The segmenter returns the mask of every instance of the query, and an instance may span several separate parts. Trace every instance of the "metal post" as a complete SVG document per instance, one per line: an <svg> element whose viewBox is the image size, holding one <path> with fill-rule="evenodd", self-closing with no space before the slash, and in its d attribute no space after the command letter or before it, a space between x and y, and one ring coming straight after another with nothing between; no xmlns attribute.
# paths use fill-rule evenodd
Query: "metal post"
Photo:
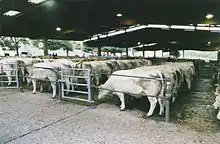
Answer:
<svg viewBox="0 0 220 144"><path fill-rule="evenodd" d="M156 56L156 51L154 49L154 59Z"/></svg>
<svg viewBox="0 0 220 144"><path fill-rule="evenodd" d="M59 89L59 99L62 100L62 82L63 81L58 81ZM59 78L59 80L61 80L62 75L60 75Z"/></svg>
<svg viewBox="0 0 220 144"><path fill-rule="evenodd" d="M167 87L166 100L165 98L166 103L165 114L165 122L169 122L170 118L170 101L171 95L170 82L165 82L167 83Z"/></svg>
<svg viewBox="0 0 220 144"><path fill-rule="evenodd" d="M141 51L143 52L143 59L145 56L145 51Z"/></svg>
<svg viewBox="0 0 220 144"><path fill-rule="evenodd" d="M61 69L61 83L60 81L61 85L61 100L63 98L64 94L64 89L63 76L63 69Z"/></svg>
<svg viewBox="0 0 220 144"><path fill-rule="evenodd" d="M22 73L20 64L15 64L16 66L15 65L16 69L15 72L16 70L16 79L17 87L19 90L19 91L23 92L22 81L23 76Z"/></svg>
<svg viewBox="0 0 220 144"><path fill-rule="evenodd" d="M162 59L163 57L163 49L162 51Z"/></svg>
<svg viewBox="0 0 220 144"><path fill-rule="evenodd" d="M170 118L169 115L170 117L170 99L168 98L166 98L166 103L165 116L165 122L169 122Z"/></svg>
<svg viewBox="0 0 220 144"><path fill-rule="evenodd" d="M45 37L43 40L44 46L44 56L48 56L48 41Z"/></svg>
<svg viewBox="0 0 220 144"><path fill-rule="evenodd" d="M101 57L101 47L99 45L98 50L98 56Z"/></svg>
<svg viewBox="0 0 220 144"><path fill-rule="evenodd" d="M183 51L183 60L185 58L184 49Z"/></svg>
<svg viewBox="0 0 220 144"><path fill-rule="evenodd" d="M88 80L88 87L87 85L88 89L88 102L91 103L92 103L91 89L91 78L90 69L88 69L88 78L87 76Z"/></svg>
<svg viewBox="0 0 220 144"><path fill-rule="evenodd" d="M126 58L128 58L128 48L126 48Z"/></svg>
<svg viewBox="0 0 220 144"><path fill-rule="evenodd" d="M218 51L217 57L217 61L220 62L220 51Z"/></svg>

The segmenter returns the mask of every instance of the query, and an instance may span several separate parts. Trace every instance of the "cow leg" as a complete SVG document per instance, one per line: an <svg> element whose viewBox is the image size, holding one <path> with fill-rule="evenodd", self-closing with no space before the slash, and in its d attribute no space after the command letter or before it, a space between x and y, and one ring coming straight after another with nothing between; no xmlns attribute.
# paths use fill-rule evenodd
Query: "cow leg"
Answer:
<svg viewBox="0 0 220 144"><path fill-rule="evenodd" d="M155 97L148 97L150 104L150 108L147 114L148 117L152 116L153 113L157 103L157 98Z"/></svg>
<svg viewBox="0 0 220 144"><path fill-rule="evenodd" d="M164 111L164 107L163 102L161 98L158 98L159 106L160 106L160 110L159 115L163 115Z"/></svg>
<svg viewBox="0 0 220 144"><path fill-rule="evenodd" d="M36 79L34 79L32 80L33 88L33 92L31 93L35 94L36 92Z"/></svg>
<svg viewBox="0 0 220 144"><path fill-rule="evenodd" d="M8 84L8 86L10 86L12 82L12 76L8 76L8 81L9 79Z"/></svg>
<svg viewBox="0 0 220 144"><path fill-rule="evenodd" d="M123 93L115 92L117 93L113 93L119 96L117 97L119 97L121 102L120 109L122 111L126 110L125 109L125 101L124 94Z"/></svg>
<svg viewBox="0 0 220 144"><path fill-rule="evenodd" d="M100 75L96 76L95 77L96 86L99 86L100 82L100 77L99 76Z"/></svg>
<svg viewBox="0 0 220 144"><path fill-rule="evenodd" d="M74 83L74 81L75 83L74 78L70 78L69 81L71 82L71 90L74 90L74 85L72 83ZM76 83L77 83L78 82L76 82Z"/></svg>
<svg viewBox="0 0 220 144"><path fill-rule="evenodd" d="M70 81L68 77L67 76L64 80L66 83L66 91L67 89L66 94L68 95L69 94L70 86Z"/></svg>
<svg viewBox="0 0 220 144"><path fill-rule="evenodd" d="M53 98L56 96L56 82L51 82L51 86L53 91L52 99Z"/></svg>
<svg viewBox="0 0 220 144"><path fill-rule="evenodd" d="M8 71L4 72L6 73L8 80L8 86L10 86L12 81L12 77L11 74L12 76L12 71Z"/></svg>
<svg viewBox="0 0 220 144"><path fill-rule="evenodd" d="M44 82L40 81L40 92L43 92L43 83Z"/></svg>

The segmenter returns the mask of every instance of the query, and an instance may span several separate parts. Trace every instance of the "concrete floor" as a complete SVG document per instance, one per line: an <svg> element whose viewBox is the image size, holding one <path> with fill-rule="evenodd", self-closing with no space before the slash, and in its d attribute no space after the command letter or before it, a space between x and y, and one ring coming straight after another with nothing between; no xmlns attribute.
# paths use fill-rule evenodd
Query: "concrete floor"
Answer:
<svg viewBox="0 0 220 144"><path fill-rule="evenodd" d="M198 133L194 131L172 123L157 122L153 120L139 118L143 114L139 111L133 110L129 110L122 112L120 112L117 106L106 104L99 105L96 109L92 109L85 106L80 106L75 104L63 102L58 100L51 99L51 94L40 93L33 95L29 92L20 93L15 90L0 90L0 143L2 144L6 143L17 144L65 144L69 143L74 144L165 144L163 143L172 144L198 144L202 143L207 144L220 144L220 133Z"/></svg>

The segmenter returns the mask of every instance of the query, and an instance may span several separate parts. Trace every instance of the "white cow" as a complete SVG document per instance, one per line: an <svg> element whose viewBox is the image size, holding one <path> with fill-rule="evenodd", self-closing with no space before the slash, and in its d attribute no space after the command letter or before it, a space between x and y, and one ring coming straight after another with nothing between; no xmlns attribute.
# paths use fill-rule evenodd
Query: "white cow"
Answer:
<svg viewBox="0 0 220 144"><path fill-rule="evenodd" d="M116 95L120 98L121 104L120 109L123 110L125 109L125 104L124 93L121 92L123 92L132 94L136 94L132 96L136 97L134 98L139 98L145 95L148 97L150 104L150 108L147 114L147 116L151 116L152 115L157 103L157 98L155 97L151 97L149 96L154 96L163 97L164 95L164 86L163 81L161 81L154 79L149 79L139 78L120 76L114 76L117 75L135 76L142 77L155 78L157 77L161 79L163 79L163 77L160 72L159 72L155 70L143 71L136 70L132 69L134 70L122 70L114 72L111 76L106 82L105 84L100 86L100 90L98 95L98 99L101 99L105 97L111 91L117 91L112 93ZM162 115L164 111L162 101L160 98L159 102L160 106L160 110L159 114Z"/></svg>
<svg viewBox="0 0 220 144"><path fill-rule="evenodd" d="M151 116L152 115L156 105L158 99L158 101L160 106L160 110L159 114L162 115L164 111L163 96L164 98L165 92L170 98L172 93L178 93L176 92L180 87L180 83L182 83L185 81L181 81L182 77L180 69L184 71L183 74L187 75L189 76L184 76L185 79L187 79L191 80L193 75L192 75L191 71L189 72L190 69L192 65L188 63L173 63L171 64L166 64L158 66L148 66L140 67L135 69L118 71L114 72L112 76L107 80L105 84L100 86L100 90L99 92L98 99L104 98L111 91L121 91L119 92L113 92L113 94L115 94L120 97L121 103L121 110L125 110L124 95L122 92L136 94L134 97L139 98L143 94L153 96L158 96L159 98L152 97L148 97L148 98L150 102L150 109L147 114L147 116ZM150 79L138 78L130 77L130 76L135 76L153 78L158 78L163 80ZM114 76L115 74L118 75L125 75L129 77L121 76ZM169 82L165 82L165 78L170 80ZM177 76L177 72L180 72L179 76ZM187 80L188 88L190 88L190 87ZM173 100L174 102L175 98L174 96ZM166 87L169 86L171 87Z"/></svg>
<svg viewBox="0 0 220 144"><path fill-rule="evenodd" d="M220 108L220 94L215 92L215 97L216 95L215 101L213 105L214 109L216 109L216 110ZM220 110L219 110L217 115L217 119L220 120Z"/></svg>
<svg viewBox="0 0 220 144"><path fill-rule="evenodd" d="M49 80L50 83L53 91L53 93L52 97L54 98L56 95L56 83L59 78L61 73L61 69L63 69L63 75L74 75L72 68L78 64L71 61L63 59L58 59L53 62L40 63L34 64L32 68L29 73L30 80L29 78L28 82L32 81L33 87L33 94L36 93L36 82L39 81ZM70 83L72 79L71 80L68 76L64 77L64 80L66 84L67 90L71 89L70 88ZM40 90L42 93L43 89L42 85L41 84ZM72 88L73 90L73 87Z"/></svg>
<svg viewBox="0 0 220 144"><path fill-rule="evenodd" d="M119 70L131 69L135 67L135 69L138 65L137 63L139 62L143 62L143 65L150 65L152 64L151 61L147 60L143 60L139 59L141 60L116 60L98 61L83 62L80 67L84 69L90 69L91 73L92 75L93 73L93 80L94 80L96 85L100 85L100 80L103 75L105 75L108 79L110 76L112 72ZM87 77L88 73L84 71L82 71L78 73L78 75L82 75ZM135 63L137 64L134 64Z"/></svg>

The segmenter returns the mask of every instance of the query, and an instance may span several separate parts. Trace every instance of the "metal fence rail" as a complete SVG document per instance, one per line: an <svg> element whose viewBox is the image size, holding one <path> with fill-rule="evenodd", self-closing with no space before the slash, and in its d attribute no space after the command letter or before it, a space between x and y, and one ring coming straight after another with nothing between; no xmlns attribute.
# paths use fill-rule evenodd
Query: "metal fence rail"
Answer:
<svg viewBox="0 0 220 144"><path fill-rule="evenodd" d="M0 87L1 89L5 88L10 89L17 89L15 88L19 89L20 87L19 74L20 68L19 70L19 65L16 63L0 63ZM10 85L6 84L10 82L11 83ZM9 81L9 78L11 78L11 81Z"/></svg>
<svg viewBox="0 0 220 144"><path fill-rule="evenodd" d="M96 75L91 73L90 69L74 68L70 68L68 69L61 69L60 76L58 80L54 82L60 83L59 84L60 98L63 99L69 99L83 101L90 103L93 103L94 101L92 97L92 88L97 88L97 86L93 86L92 83L92 77ZM136 76L125 75L113 74L108 74L111 75L123 77L130 77L134 78L145 79L161 81L165 81L167 85L166 89L166 93L163 97L147 95L141 95L143 96L160 98L164 100L166 102L165 107L165 121L167 122L169 121L170 109L171 90L170 87L170 79L164 78L166 79L148 77ZM17 72L16 73L12 75L16 77L16 81L12 81L15 82L16 82L16 84L15 88L20 88L21 86L21 78L28 78L32 79L31 77L25 76L20 75L19 70L20 72L21 68L20 66L19 68L17 64L14 69L11 69ZM67 83L65 80L67 78L85 79L86 83L75 82L71 81ZM65 85L77 86L86 87L86 89L85 91L76 89L70 89L68 90ZM81 94L83 94L85 98L71 96L67 95L67 92ZM135 94L123 92L121 91L113 91L109 89L105 89L114 92L120 92L126 94L135 95ZM69 75L64 72L67 70L73 71L73 74ZM81 71L85 72L83 74L85 75L78 75L77 71ZM2 81L3 80L0 80L0 84ZM51 82L47 80L46 80L44 81ZM105 74L107 73L103 73L101 74ZM6 82L8 81L4 81L4 83ZM1 79L1 75L0 77Z"/></svg>
<svg viewBox="0 0 220 144"><path fill-rule="evenodd" d="M56 81L55 82L59 83L59 87L60 95L61 99L68 99L82 101L90 103L93 103L94 101L92 97L92 88L98 88L98 86L96 86L92 85L92 77L96 75L91 73L90 69L72 68L68 69L61 69L60 78ZM135 76L123 75L113 74L109 74L111 75L125 77L139 78L144 79L161 81L162 80L166 81L167 85L166 92L167 90L167 92L164 97L155 96L147 95L141 95L143 96L160 98L166 101L165 110L165 121L167 122L169 121L170 109L171 90L169 89L170 87L170 79L164 79L148 77ZM66 84L71 85L78 86L87 87L86 91L78 90L73 90L71 89L67 90L67 88L65 86ZM72 82L66 83L65 78L70 78L85 79L87 83L85 84L86 83ZM81 94L82 94L87 97L85 98L83 98L71 96L67 95L66 92ZM76 74L77 75L73 75L68 75L64 74L64 71L68 70L73 71L73 74ZM121 91L113 91L109 89L105 89L114 92L120 92L125 94L136 95L134 94ZM76 73L78 72L76 71L84 71L84 75L78 75ZM32 79L31 77L25 76L23 77ZM50 81L46 80L44 80L48 82ZM105 74L107 73L103 73L101 74Z"/></svg>
<svg viewBox="0 0 220 144"><path fill-rule="evenodd" d="M60 78L61 86L61 98L64 99L69 99L83 101L91 103L95 102L94 101L92 98L91 87L91 79L90 70L88 69L74 68L70 68L72 69L61 69L61 77L60 75L61 79ZM73 83L75 82L66 83L64 78L72 78L83 79L87 79L87 84L81 83ZM75 90L68 90L65 88L65 84L71 85L74 86L80 86L87 87L87 91ZM75 75L76 71L85 71L83 72L88 75L85 76L71 75L64 75L64 70L68 70L73 71L73 72ZM74 97L66 95L66 92L69 92L81 94L85 94L87 97L86 99L82 98Z"/></svg>

